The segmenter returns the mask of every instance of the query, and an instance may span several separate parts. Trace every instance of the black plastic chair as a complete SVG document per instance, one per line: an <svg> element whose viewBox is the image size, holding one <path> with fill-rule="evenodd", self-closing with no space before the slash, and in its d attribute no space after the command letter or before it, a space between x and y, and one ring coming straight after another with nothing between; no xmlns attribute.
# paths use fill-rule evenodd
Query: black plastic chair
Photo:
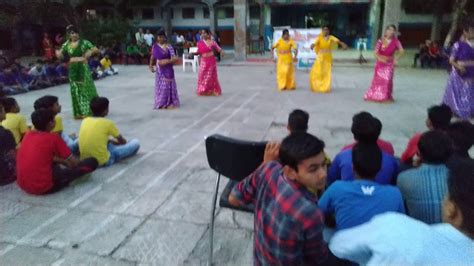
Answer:
<svg viewBox="0 0 474 266"><path fill-rule="evenodd" d="M245 206L238 208L229 204L228 199L230 193L236 184L248 176L259 167L263 160L266 142L255 142L239 140L234 139L219 135L213 135L206 138L206 150L209 166L218 173L212 203L210 231L209 242L210 240L209 265L212 265L213 255L213 241L214 227L215 211L220 180L221 175L230 179L223 192L220 198L219 205L222 207L253 213L253 206Z"/></svg>

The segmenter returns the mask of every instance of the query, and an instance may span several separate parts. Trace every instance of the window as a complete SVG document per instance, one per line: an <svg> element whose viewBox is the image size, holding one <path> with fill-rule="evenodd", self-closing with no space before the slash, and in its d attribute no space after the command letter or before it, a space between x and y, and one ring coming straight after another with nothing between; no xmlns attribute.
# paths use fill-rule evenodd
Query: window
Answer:
<svg viewBox="0 0 474 266"><path fill-rule="evenodd" d="M210 17L209 8L203 8L203 18L208 19Z"/></svg>
<svg viewBox="0 0 474 266"><path fill-rule="evenodd" d="M154 19L154 9L152 8L143 8L142 11L142 19L146 20L150 20Z"/></svg>
<svg viewBox="0 0 474 266"><path fill-rule="evenodd" d="M234 11L233 7L226 7L224 10L225 14L225 18L234 18Z"/></svg>
<svg viewBox="0 0 474 266"><path fill-rule="evenodd" d="M182 15L183 19L194 19L195 17L195 9L193 8L183 8L182 11Z"/></svg>
<svg viewBox="0 0 474 266"><path fill-rule="evenodd" d="M259 19L260 17L260 7L258 6L252 6L249 8L250 18L253 19Z"/></svg>

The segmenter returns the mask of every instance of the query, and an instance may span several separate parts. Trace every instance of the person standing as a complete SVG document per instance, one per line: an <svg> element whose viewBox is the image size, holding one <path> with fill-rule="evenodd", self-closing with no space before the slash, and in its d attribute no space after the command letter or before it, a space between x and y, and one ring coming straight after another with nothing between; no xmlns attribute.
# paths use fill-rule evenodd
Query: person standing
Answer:
<svg viewBox="0 0 474 266"><path fill-rule="evenodd" d="M44 54L44 58L47 60L49 60L53 59L54 55L54 52L53 45L49 37L48 33L45 32L43 36L42 45Z"/></svg>
<svg viewBox="0 0 474 266"><path fill-rule="evenodd" d="M144 36L144 41L145 39L146 44L148 47L152 47L154 39L154 37L152 33L151 33L149 29L148 30L147 28L146 33Z"/></svg>
<svg viewBox="0 0 474 266"><path fill-rule="evenodd" d="M149 65L150 71L156 73L155 86L155 100L154 109L170 109L178 107L180 104L177 91L177 87L174 75L173 65L177 60L173 47L167 43L166 35L164 31L160 31L157 36L156 42L153 45Z"/></svg>
<svg viewBox="0 0 474 266"><path fill-rule="evenodd" d="M393 98L392 94L393 90L393 81L394 69L398 59L403 55L404 51L402 45L396 36L396 25L390 25L386 27L384 37L378 40L376 44L375 51L376 63L375 65L374 76L370 87L364 96L364 100L383 103L389 102L393 102Z"/></svg>
<svg viewBox="0 0 474 266"><path fill-rule="evenodd" d="M291 39L288 29L284 29L281 38L272 46L271 55L273 60L273 52L276 48L278 54L277 67L277 82L278 90L282 91L285 90L294 90L296 85L295 84L295 79L294 74L295 72L293 62L296 58L298 53L297 46L293 39ZM293 50L295 53L294 58L292 54Z"/></svg>
<svg viewBox="0 0 474 266"><path fill-rule="evenodd" d="M144 29L140 28L139 27L138 32L135 33L135 38L138 46L140 47L142 43L145 43L145 40L143 30Z"/></svg>
<svg viewBox="0 0 474 266"><path fill-rule="evenodd" d="M310 87L313 92L318 92L327 93L331 91L331 84L332 56L332 48L338 45L342 45L343 49L347 49L349 47L343 42L342 42L337 38L331 35L328 27L322 27L322 34L319 35L311 46L311 50L315 49L314 50L317 55L316 60L313 65L310 75Z"/></svg>
<svg viewBox="0 0 474 266"><path fill-rule="evenodd" d="M75 26L69 25L66 29L69 36L69 40L67 40L57 52L57 56L61 58L68 55L69 61L69 77L74 119L82 119L91 115L90 105L90 100L98 95L92 77L90 70L87 63L92 54L98 52L98 50L89 40L81 39L78 31Z"/></svg>
<svg viewBox="0 0 474 266"><path fill-rule="evenodd" d="M201 60L199 69L198 82L197 94L200 96L218 96L222 94L221 89L218 78L217 67L217 63L214 52L222 53L222 51L218 44L211 38L211 34L209 30L205 29L206 30L202 30L201 37L202 38L197 44L198 49L197 53L201 55Z"/></svg>
<svg viewBox="0 0 474 266"><path fill-rule="evenodd" d="M469 21L464 27L463 32L463 36L459 41L454 44L449 61L452 66L451 73L448 80L443 100L443 103L449 106L454 114L460 118L466 120L474 116L474 21Z"/></svg>

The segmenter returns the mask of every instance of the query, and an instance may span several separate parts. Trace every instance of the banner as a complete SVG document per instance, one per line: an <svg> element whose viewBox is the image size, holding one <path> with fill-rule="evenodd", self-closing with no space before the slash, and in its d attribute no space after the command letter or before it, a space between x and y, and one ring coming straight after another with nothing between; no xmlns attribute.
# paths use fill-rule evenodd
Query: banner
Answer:
<svg viewBox="0 0 474 266"><path fill-rule="evenodd" d="M286 28L289 30L290 36L295 42L298 48L298 53L297 57L298 61L297 68L299 69L310 68L316 58L315 52L310 48L313 43L317 37L321 34L321 28L305 29L296 29ZM282 35L283 27L275 27L273 35L273 45L280 39Z"/></svg>

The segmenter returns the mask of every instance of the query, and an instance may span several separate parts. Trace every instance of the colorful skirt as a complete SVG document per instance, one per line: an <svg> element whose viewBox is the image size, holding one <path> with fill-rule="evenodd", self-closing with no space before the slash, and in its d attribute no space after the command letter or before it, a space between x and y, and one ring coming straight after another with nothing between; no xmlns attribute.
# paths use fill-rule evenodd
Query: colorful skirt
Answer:
<svg viewBox="0 0 474 266"><path fill-rule="evenodd" d="M222 94L221 89L218 78L217 71L217 65L215 57L209 57L207 58L202 58L199 68L198 82L197 93L200 96L218 96Z"/></svg>
<svg viewBox="0 0 474 266"><path fill-rule="evenodd" d="M154 109L160 109L174 107L179 107L180 104L177 91L177 87L175 79L170 79L166 78L163 74L156 71L155 90L155 100Z"/></svg>
<svg viewBox="0 0 474 266"><path fill-rule="evenodd" d="M69 76L72 100L73 114L75 118L82 118L91 115L90 102L93 98L98 96L92 77L89 67L85 64L81 63L74 63L69 65Z"/></svg>
<svg viewBox="0 0 474 266"><path fill-rule="evenodd" d="M377 62L375 68L374 72L374 76L370 87L364 96L364 100L368 101L381 102L386 102L393 101L392 93L393 89L393 85L394 67L393 63L388 63Z"/></svg>
<svg viewBox="0 0 474 266"><path fill-rule="evenodd" d="M456 70L453 70L449 76L443 100L443 103L447 105L451 108L452 112L462 119L468 119L474 116L474 79L464 79L460 76Z"/></svg>

